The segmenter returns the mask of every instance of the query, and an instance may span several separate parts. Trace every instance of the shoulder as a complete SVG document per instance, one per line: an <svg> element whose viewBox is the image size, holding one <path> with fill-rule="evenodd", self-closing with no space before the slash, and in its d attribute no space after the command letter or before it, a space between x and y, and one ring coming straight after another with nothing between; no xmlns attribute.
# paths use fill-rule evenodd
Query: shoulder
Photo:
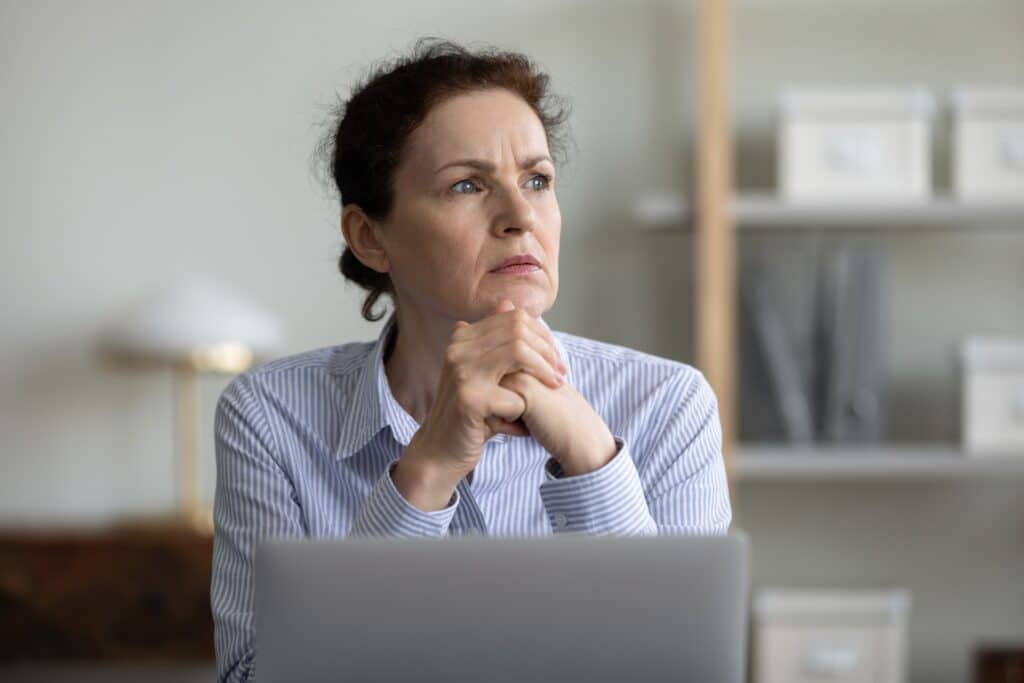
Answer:
<svg viewBox="0 0 1024 683"><path fill-rule="evenodd" d="M714 394L703 373L695 367L686 363L627 347L554 330L554 335L562 345L569 358L570 371L575 379L575 384L582 389L594 391L604 387L645 394L668 392L681 399L694 395L700 395L706 399L714 401Z"/></svg>
<svg viewBox="0 0 1024 683"><path fill-rule="evenodd" d="M568 357L571 384L605 420L612 432L631 444L631 452L638 465L649 464L651 455L662 451L680 453L701 433L702 452L713 453L717 447L718 405L714 392L701 371L689 364L626 347L559 332L554 332Z"/></svg>
<svg viewBox="0 0 1024 683"><path fill-rule="evenodd" d="M319 388L334 388L351 382L362 367L373 346L373 342L353 342L344 344L317 348L274 359L257 365L235 377L224 390L221 396L222 400L237 396L263 397L274 396L278 403L298 400Z"/></svg>

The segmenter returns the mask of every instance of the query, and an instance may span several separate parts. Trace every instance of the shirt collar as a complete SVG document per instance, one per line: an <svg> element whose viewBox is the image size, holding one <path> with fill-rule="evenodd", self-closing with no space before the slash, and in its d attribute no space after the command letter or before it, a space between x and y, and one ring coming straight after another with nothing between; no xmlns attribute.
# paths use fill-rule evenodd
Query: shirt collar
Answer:
<svg viewBox="0 0 1024 683"><path fill-rule="evenodd" d="M385 427L390 427L393 436L403 447L408 445L420 425L397 401L391 391L384 367L384 354L396 325L396 314L393 310L380 332L376 341L360 364L356 366L357 377L348 409L342 419L339 441L336 448L335 457L341 459L349 457L358 452ZM541 317L540 323L552 333L556 347L567 369L565 377L568 382L571 377L570 359L559 337ZM491 440L504 444L510 437L506 434L497 434Z"/></svg>

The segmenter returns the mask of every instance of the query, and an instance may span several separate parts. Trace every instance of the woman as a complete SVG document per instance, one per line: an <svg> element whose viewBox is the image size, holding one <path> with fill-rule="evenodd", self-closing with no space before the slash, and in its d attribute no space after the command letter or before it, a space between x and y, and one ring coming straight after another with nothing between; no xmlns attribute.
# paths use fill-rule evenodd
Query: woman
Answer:
<svg viewBox="0 0 1024 683"><path fill-rule="evenodd" d="M534 535L570 532L633 534L726 532L731 519L715 397L701 373L686 364L551 330L541 317L556 299L561 218L554 188L560 128L566 112L552 107L547 77L522 55L492 51L471 52L447 42L421 41L409 56L376 69L345 104L327 147L341 202L341 227L347 246L339 264L343 275L369 291L362 312L369 321L380 295L390 296L395 308L375 343L354 343L319 349L268 363L236 378L225 390L217 406L214 570L211 593L220 679L240 680L253 675L252 555L256 541L271 536L339 537L348 535L437 536L461 534Z"/></svg>

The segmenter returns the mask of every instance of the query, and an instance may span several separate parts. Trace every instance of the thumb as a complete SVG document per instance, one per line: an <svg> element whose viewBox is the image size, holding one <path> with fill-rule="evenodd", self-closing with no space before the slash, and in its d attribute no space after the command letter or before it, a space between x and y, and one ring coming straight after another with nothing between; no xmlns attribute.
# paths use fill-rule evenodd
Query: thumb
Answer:
<svg viewBox="0 0 1024 683"><path fill-rule="evenodd" d="M515 305L510 299L502 298L495 310L494 313L501 313L511 311L516 309Z"/></svg>

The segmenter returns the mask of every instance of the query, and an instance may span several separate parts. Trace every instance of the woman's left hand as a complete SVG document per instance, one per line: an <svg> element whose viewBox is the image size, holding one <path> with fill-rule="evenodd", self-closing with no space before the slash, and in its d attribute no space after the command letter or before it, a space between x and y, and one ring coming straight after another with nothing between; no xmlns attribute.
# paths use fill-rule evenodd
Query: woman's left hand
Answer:
<svg viewBox="0 0 1024 683"><path fill-rule="evenodd" d="M492 417L492 429L516 436L533 436L560 464L566 476L574 476L599 469L613 458L617 451L614 437L605 422L569 383L563 383L558 389L552 389L530 374L520 371L504 376L499 383L503 387L516 392L524 399L526 409L519 421L512 423Z"/></svg>

